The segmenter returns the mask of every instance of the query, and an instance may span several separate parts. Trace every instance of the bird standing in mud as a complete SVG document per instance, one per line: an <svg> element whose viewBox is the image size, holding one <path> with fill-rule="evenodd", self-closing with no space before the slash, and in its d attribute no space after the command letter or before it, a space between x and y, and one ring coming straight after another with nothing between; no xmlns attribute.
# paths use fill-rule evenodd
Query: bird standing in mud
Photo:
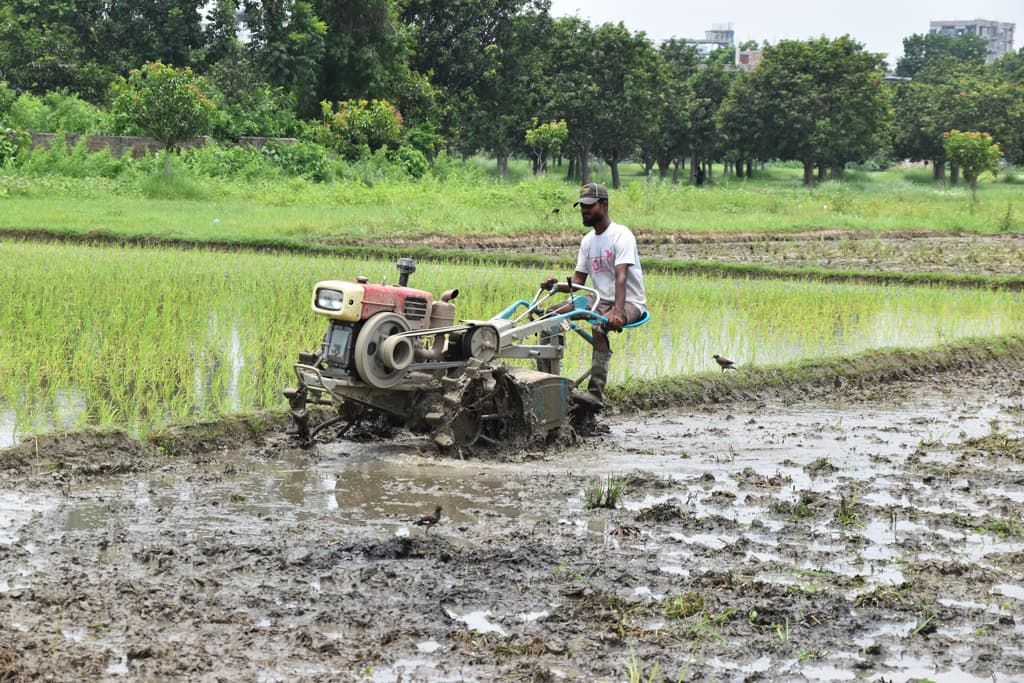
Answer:
<svg viewBox="0 0 1024 683"><path fill-rule="evenodd" d="M720 354L714 354L713 357L723 372L730 369L736 370L734 361L728 359L719 355Z"/></svg>
<svg viewBox="0 0 1024 683"><path fill-rule="evenodd" d="M413 523L417 526L425 526L425 534L429 533L429 529L440 521L442 513L442 506L436 505L433 515L427 515L422 517Z"/></svg>

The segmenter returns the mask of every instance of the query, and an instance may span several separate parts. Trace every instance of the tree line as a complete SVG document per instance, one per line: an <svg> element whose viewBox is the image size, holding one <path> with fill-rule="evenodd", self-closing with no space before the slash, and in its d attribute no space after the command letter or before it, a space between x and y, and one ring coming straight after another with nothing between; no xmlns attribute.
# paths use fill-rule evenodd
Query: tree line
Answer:
<svg viewBox="0 0 1024 683"><path fill-rule="evenodd" d="M904 39L904 54L890 78L883 58L849 36L764 44L762 61L752 72L735 69L733 49L723 49L704 57L682 39L656 43L620 23L595 25L577 17L551 17L549 0L47 0L7 0L0 9L0 126L25 127L47 113L69 132L119 134L167 130L168 105L159 99L145 103L139 93L151 95L159 81L185 89L185 111L196 132L225 140L251 135L300 137L352 158L387 147L415 165L417 155L489 153L503 171L514 154L533 159L539 173L553 156L567 160L567 175L587 183L593 158L607 163L616 187L622 161L641 161L647 172L677 181L711 177L711 161L724 162L727 172L749 175L757 161L777 159L801 162L806 184L841 174L848 163L907 159L931 161L937 179L945 179L947 163L954 182L960 169L946 155L951 130L989 134L1008 163L1024 163L1024 48L986 66L984 40L976 36L913 35ZM172 134L164 133L169 148L182 132L180 119Z"/></svg>

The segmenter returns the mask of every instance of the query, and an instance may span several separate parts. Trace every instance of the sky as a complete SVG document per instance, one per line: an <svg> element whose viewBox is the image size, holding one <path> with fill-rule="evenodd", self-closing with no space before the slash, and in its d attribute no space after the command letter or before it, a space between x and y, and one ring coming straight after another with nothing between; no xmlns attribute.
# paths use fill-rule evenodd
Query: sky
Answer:
<svg viewBox="0 0 1024 683"><path fill-rule="evenodd" d="M643 31L656 43L671 37L702 39L713 24L732 24L736 41L777 42L784 39L802 40L822 36L833 38L848 34L871 51L885 53L890 68L894 68L902 52L902 38L915 34L927 34L931 20L983 19L1015 23L1014 48L1019 50L1024 40L1024 0L976 0L972 2L941 0L918 2L911 0L857 0L842 2L814 0L742 0L694 2L675 2L665 0L551 0L551 15L556 17L577 15L595 25L607 22L622 22L631 31Z"/></svg>

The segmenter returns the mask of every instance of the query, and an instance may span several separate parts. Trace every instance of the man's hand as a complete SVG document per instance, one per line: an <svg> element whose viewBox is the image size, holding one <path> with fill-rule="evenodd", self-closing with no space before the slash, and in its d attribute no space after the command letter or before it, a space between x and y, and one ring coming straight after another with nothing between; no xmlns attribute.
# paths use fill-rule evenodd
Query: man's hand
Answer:
<svg viewBox="0 0 1024 683"><path fill-rule="evenodd" d="M626 323L626 316L620 309L613 309L608 317L608 328L614 331L621 331Z"/></svg>
<svg viewBox="0 0 1024 683"><path fill-rule="evenodd" d="M559 283L558 278L553 277L549 277L543 281L540 285L540 289L545 290L551 290L555 285Z"/></svg>

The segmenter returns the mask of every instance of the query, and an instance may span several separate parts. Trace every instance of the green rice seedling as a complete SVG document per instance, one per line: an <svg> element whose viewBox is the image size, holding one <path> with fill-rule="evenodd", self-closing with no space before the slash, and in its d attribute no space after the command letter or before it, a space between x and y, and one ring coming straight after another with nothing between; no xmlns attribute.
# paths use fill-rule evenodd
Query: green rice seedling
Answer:
<svg viewBox="0 0 1024 683"><path fill-rule="evenodd" d="M990 515L986 517L984 528L1002 538L1007 538L1018 539L1024 537L1024 515L1015 517L1003 517L994 515Z"/></svg>
<svg viewBox="0 0 1024 683"><path fill-rule="evenodd" d="M292 364L300 351L315 349L323 336L323 319L310 312L310 294L315 281L366 276L373 282L397 280L393 261L363 257L164 248L106 247L0 240L0 267L5 275L5 296L0 302L0 419L16 435L66 426L119 425L143 434L175 421L282 407L281 389L293 381ZM738 377L748 368L778 365L887 347L916 348L966 338L1012 334L1024 328L1024 309L1019 292L732 279L653 273L647 278L651 323L612 337L613 360L610 383L629 386L647 378L669 378L717 371L711 355L721 352L738 362ZM411 285L437 293L458 287L458 319L488 319L515 301L532 297L545 272L491 261L470 262L422 259ZM589 348L583 340L569 334L563 372L575 378L589 366Z"/></svg>
<svg viewBox="0 0 1024 683"><path fill-rule="evenodd" d="M608 476L604 482L599 479L593 480L585 490L585 496L584 505L586 509L595 509L599 508L616 509L626 488L626 479Z"/></svg>
<svg viewBox="0 0 1024 683"><path fill-rule="evenodd" d="M680 595L667 598L662 601L662 610L666 618L675 619L685 619L705 611L705 603L703 595L692 591Z"/></svg>
<svg viewBox="0 0 1024 683"><path fill-rule="evenodd" d="M841 494L840 500L840 504L833 518L837 524L847 529L855 528L860 529L865 528L859 514L856 510L856 494L851 494L848 499L845 494Z"/></svg>
<svg viewBox="0 0 1024 683"><path fill-rule="evenodd" d="M635 653L630 647L630 656L626 663L628 679L631 683L642 683L645 681L648 683L653 683L659 679L659 663L656 661L650 671L649 675L644 676L644 667Z"/></svg>
<svg viewBox="0 0 1024 683"><path fill-rule="evenodd" d="M926 604L922 615L912 631L911 635L927 635L934 632L937 628L935 622L936 615L930 606Z"/></svg>

